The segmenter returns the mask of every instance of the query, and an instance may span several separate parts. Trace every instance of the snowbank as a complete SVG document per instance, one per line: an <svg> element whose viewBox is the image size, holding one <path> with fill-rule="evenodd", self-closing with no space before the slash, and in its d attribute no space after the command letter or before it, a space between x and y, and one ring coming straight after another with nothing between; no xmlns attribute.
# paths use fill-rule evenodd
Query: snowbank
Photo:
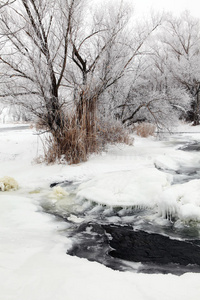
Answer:
<svg viewBox="0 0 200 300"><path fill-rule="evenodd" d="M111 173L94 179L80 185L78 191L77 196L83 199L87 199L99 203L105 204L109 206L129 206L150 207L154 207L157 203L161 192L168 186L169 186L172 180L172 175L161 172L154 168L142 168L134 171L128 171Z"/></svg>
<svg viewBox="0 0 200 300"><path fill-rule="evenodd" d="M187 222L190 221L196 221L200 222L200 180L192 180L186 183L181 184L171 185L172 179L172 175L159 171L156 169L148 169L144 168L136 171L128 171L112 173L97 177L82 184L78 187L77 197L82 200L86 199L101 204L114 207L118 206L123 207L151 208L158 212L158 215L171 220L173 218L182 220Z"/></svg>
<svg viewBox="0 0 200 300"><path fill-rule="evenodd" d="M38 136L34 134L34 130L25 130L0 132L0 178L8 174L16 179L20 186L20 190L10 193L0 193L0 300L65 300L129 300L133 298L139 300L169 300L199 300L200 290L200 274L188 273L179 277L171 275L148 275L114 271L102 265L66 255L70 242L66 237L67 224L43 212L40 207L40 200L43 196L48 197L50 193L49 183L66 180L81 181L91 179L86 183L81 184L78 193L79 197L86 197L98 202L110 205L144 205L149 207L156 206L162 216L168 211L175 214L182 219L191 219L199 220L200 194L200 180L194 180L188 183L170 186L171 176L154 168L155 161L165 164L166 168L179 166L183 161L188 165L197 163L199 154L188 153L181 151L177 153L176 147L171 144L153 139L143 139L136 137L134 147L123 146L119 145L110 147L106 153L98 156L92 156L88 162L74 166L57 165L51 166L34 164L34 159L41 154L41 144ZM195 135L195 139L200 140L200 136ZM30 192L38 190L39 194Z"/></svg>
<svg viewBox="0 0 200 300"><path fill-rule="evenodd" d="M70 243L63 233L66 228L66 223L58 221L52 216L42 213L38 208L33 201L26 197L14 197L3 194L0 200L0 276L0 300L36 300L40 299L45 300L62 300L66 299L73 300L103 300L128 300L133 298L139 300L145 300L149 299L160 300L160 294L163 300L184 300L198 300L200 295L199 274L186 274L180 277L172 275L148 275L114 271L102 265L66 255L66 250L70 245Z"/></svg>

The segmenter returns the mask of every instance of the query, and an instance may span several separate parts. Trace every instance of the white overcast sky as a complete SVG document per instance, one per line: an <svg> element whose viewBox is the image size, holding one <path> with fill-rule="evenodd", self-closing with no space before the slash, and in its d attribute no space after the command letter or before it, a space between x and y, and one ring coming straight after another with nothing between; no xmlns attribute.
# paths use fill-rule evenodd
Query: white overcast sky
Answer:
<svg viewBox="0 0 200 300"><path fill-rule="evenodd" d="M172 13L176 14L180 14L182 11L186 10L190 10L192 16L200 18L200 1L198 0L147 0L132 0L131 2L134 4L136 13L145 14L149 12L152 8L155 11L164 11L162 10L174 12Z"/></svg>
<svg viewBox="0 0 200 300"><path fill-rule="evenodd" d="M126 0L123 2L127 3L129 3L130 7L134 7L134 16L137 16L142 17L148 15L151 11L158 12L172 12L173 14L180 15L181 13L182 12L186 10L190 11L191 15L200 19L200 0ZM94 5L100 4L100 6L105 5L109 3L113 3L114 5L117 1L119 3L120 0L88 0L92 2L90 3L96 4Z"/></svg>

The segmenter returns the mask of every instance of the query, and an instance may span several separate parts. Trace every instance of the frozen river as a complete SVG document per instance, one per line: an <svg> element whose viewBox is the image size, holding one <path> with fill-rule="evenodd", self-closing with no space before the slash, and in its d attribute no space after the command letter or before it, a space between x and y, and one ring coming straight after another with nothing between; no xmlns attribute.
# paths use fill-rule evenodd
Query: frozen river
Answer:
<svg viewBox="0 0 200 300"><path fill-rule="evenodd" d="M30 126L31 125L23 125L19 126L21 125L14 126L10 126L4 125L6 126L0 127L0 132L16 131L19 131L28 129Z"/></svg>
<svg viewBox="0 0 200 300"><path fill-rule="evenodd" d="M112 206L96 203L85 198L81 200L75 196L79 187L79 183L66 181L59 183L53 183L51 187L59 186L69 193L71 198L66 200L60 200L58 204L52 203L48 201L43 201L43 207L46 212L53 214L62 218L68 223L68 228L65 235L72 240L72 247L68 250L68 254L79 257L86 258L91 261L97 261L116 270L149 273L171 273L180 275L186 272L200 272L200 231L200 227L199 223L194 221L186 222L182 221L176 216L166 212L166 216L159 219L157 207L150 208L142 205ZM180 164L178 168L167 167L155 163L156 168L166 174L172 174L172 185L178 185L200 179L200 162L198 161L195 165L187 166ZM177 146L177 152L187 151L194 152L199 151L200 143L194 140L189 140L179 133L178 137L174 136L170 136L166 138L166 144L171 147ZM138 247L138 241L140 241L140 245ZM170 254L170 246L172 250Z"/></svg>

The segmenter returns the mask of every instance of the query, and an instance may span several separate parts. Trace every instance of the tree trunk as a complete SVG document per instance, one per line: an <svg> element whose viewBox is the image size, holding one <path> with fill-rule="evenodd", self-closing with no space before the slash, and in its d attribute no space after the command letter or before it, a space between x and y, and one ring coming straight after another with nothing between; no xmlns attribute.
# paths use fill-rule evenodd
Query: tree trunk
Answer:
<svg viewBox="0 0 200 300"><path fill-rule="evenodd" d="M194 120L193 125L195 126L200 124L200 114L199 116L200 110L200 91L199 88L196 94L196 102L194 114Z"/></svg>
<svg viewBox="0 0 200 300"><path fill-rule="evenodd" d="M77 124L79 127L83 138L84 146L84 150L86 154L86 155L97 150L97 141L96 110L96 98L95 96L91 97L87 96L87 92L82 91L80 95L80 98L77 104L76 115L77 113Z"/></svg>

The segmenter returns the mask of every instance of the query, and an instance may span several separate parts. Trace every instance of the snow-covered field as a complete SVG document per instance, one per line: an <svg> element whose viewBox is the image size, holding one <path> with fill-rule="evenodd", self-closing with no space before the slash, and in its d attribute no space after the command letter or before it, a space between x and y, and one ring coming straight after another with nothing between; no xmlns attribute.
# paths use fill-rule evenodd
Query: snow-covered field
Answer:
<svg viewBox="0 0 200 300"><path fill-rule="evenodd" d="M185 183L172 184L173 178L172 173L182 168L200 167L200 159L199 152L189 152L176 150L184 143L191 141L200 141L200 129L183 125L176 130L190 133L173 136L166 140L146 139L135 137L134 146L118 145L109 147L107 152L100 155L93 155L88 162L74 166L58 165L47 166L36 162L42 153L41 139L35 134L34 129L2 130L5 126L0 126L0 178L7 176L13 177L19 183L19 190L7 192L0 192L0 300L99 300L126 300L130 299L141 300L187 300L200 300L200 274L188 273L181 276L156 274L152 275L114 271L100 264L67 255L66 252L71 244L70 240L66 237L67 223L43 212L40 205L40 200L46 198L55 203L58 201L50 188L51 183L66 180L81 182L77 192L77 197L84 198L111 206L142 206L149 207L157 212L156 216L161 220L166 214L175 216L181 222L200 221L200 179L195 179Z"/></svg>

